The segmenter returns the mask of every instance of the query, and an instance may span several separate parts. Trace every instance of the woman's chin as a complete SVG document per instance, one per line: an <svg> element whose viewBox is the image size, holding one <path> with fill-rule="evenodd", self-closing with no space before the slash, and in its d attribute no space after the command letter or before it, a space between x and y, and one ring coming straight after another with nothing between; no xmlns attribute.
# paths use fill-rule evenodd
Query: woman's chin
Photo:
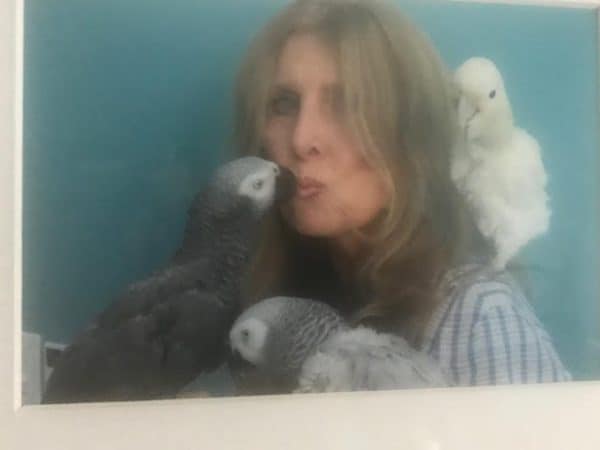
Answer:
<svg viewBox="0 0 600 450"><path fill-rule="evenodd" d="M329 214L325 211L320 211L316 208L310 208L305 205L294 204L291 208L290 205L282 210L283 214L290 226L296 230L300 234L313 237L333 237L339 234L341 228L343 228L343 220Z"/></svg>
<svg viewBox="0 0 600 450"><path fill-rule="evenodd" d="M323 221L302 219L303 218L295 218L291 222L291 224L296 231L301 234L306 236L317 237L331 237L336 235L337 228L331 224Z"/></svg>

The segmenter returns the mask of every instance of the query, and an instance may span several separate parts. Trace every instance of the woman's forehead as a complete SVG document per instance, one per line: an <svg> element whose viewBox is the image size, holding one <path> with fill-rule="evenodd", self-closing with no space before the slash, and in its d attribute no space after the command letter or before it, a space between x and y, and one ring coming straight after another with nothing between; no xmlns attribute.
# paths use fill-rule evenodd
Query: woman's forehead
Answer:
<svg viewBox="0 0 600 450"><path fill-rule="evenodd" d="M329 89L339 85L339 70L336 55L330 45L326 44L323 39L313 33L292 34L284 44L279 56L275 76L275 82L280 85L291 87L296 87L300 84L318 84Z"/></svg>

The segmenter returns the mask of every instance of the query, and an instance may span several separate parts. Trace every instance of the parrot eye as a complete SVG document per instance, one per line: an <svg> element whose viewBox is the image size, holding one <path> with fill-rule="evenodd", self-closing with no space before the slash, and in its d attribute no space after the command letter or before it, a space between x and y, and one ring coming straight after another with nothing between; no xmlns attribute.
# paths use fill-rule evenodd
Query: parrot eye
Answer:
<svg viewBox="0 0 600 450"><path fill-rule="evenodd" d="M496 90L492 90L489 94L489 98L492 99L496 96Z"/></svg>
<svg viewBox="0 0 600 450"><path fill-rule="evenodd" d="M249 338L250 332L249 334L249 330L245 329L241 331L242 340L246 342Z"/></svg>
<svg viewBox="0 0 600 450"><path fill-rule="evenodd" d="M257 190L261 189L264 183L263 180L258 179L258 180L253 181L252 186L255 190Z"/></svg>

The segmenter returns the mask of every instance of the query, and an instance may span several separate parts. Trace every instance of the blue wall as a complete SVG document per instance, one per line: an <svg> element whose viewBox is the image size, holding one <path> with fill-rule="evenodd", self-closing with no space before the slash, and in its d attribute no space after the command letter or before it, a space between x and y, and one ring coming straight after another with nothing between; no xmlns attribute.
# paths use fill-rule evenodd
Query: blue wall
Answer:
<svg viewBox="0 0 600 450"><path fill-rule="evenodd" d="M188 201L211 169L218 164L230 138L230 92L235 70L249 38L284 1L223 2L192 0L129 0L61 1L25 0L24 207L24 330L40 333L50 340L66 341L124 285L158 268L179 242ZM550 330L565 361L579 378L600 377L598 254L598 139L596 21L592 10L397 0L406 12L429 33L451 69L472 55L492 58L503 71L518 123L539 139L549 175L553 212L551 233L531 244L524 257L531 269L532 302Z"/></svg>

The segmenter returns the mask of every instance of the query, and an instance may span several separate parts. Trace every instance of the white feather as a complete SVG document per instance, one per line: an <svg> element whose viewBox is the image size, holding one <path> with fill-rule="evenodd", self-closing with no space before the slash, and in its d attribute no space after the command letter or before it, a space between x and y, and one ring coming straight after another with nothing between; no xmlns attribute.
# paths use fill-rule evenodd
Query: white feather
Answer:
<svg viewBox="0 0 600 450"><path fill-rule="evenodd" d="M495 244L496 254L492 264L494 268L501 269L531 240L548 230L550 215L546 190L547 178L537 141L525 131L514 125L510 106L502 77L492 61L482 58L470 58L455 72L455 81L459 90L458 117L463 134L454 150L451 172L453 180L473 210L477 224L482 234Z"/></svg>
<svg viewBox="0 0 600 450"><path fill-rule="evenodd" d="M308 358L303 364L299 378L297 392L324 392L391 389L446 386L447 378L436 363L426 355L411 348L405 340L392 334L378 333L371 329L361 327L337 333L320 346L317 352Z"/></svg>

